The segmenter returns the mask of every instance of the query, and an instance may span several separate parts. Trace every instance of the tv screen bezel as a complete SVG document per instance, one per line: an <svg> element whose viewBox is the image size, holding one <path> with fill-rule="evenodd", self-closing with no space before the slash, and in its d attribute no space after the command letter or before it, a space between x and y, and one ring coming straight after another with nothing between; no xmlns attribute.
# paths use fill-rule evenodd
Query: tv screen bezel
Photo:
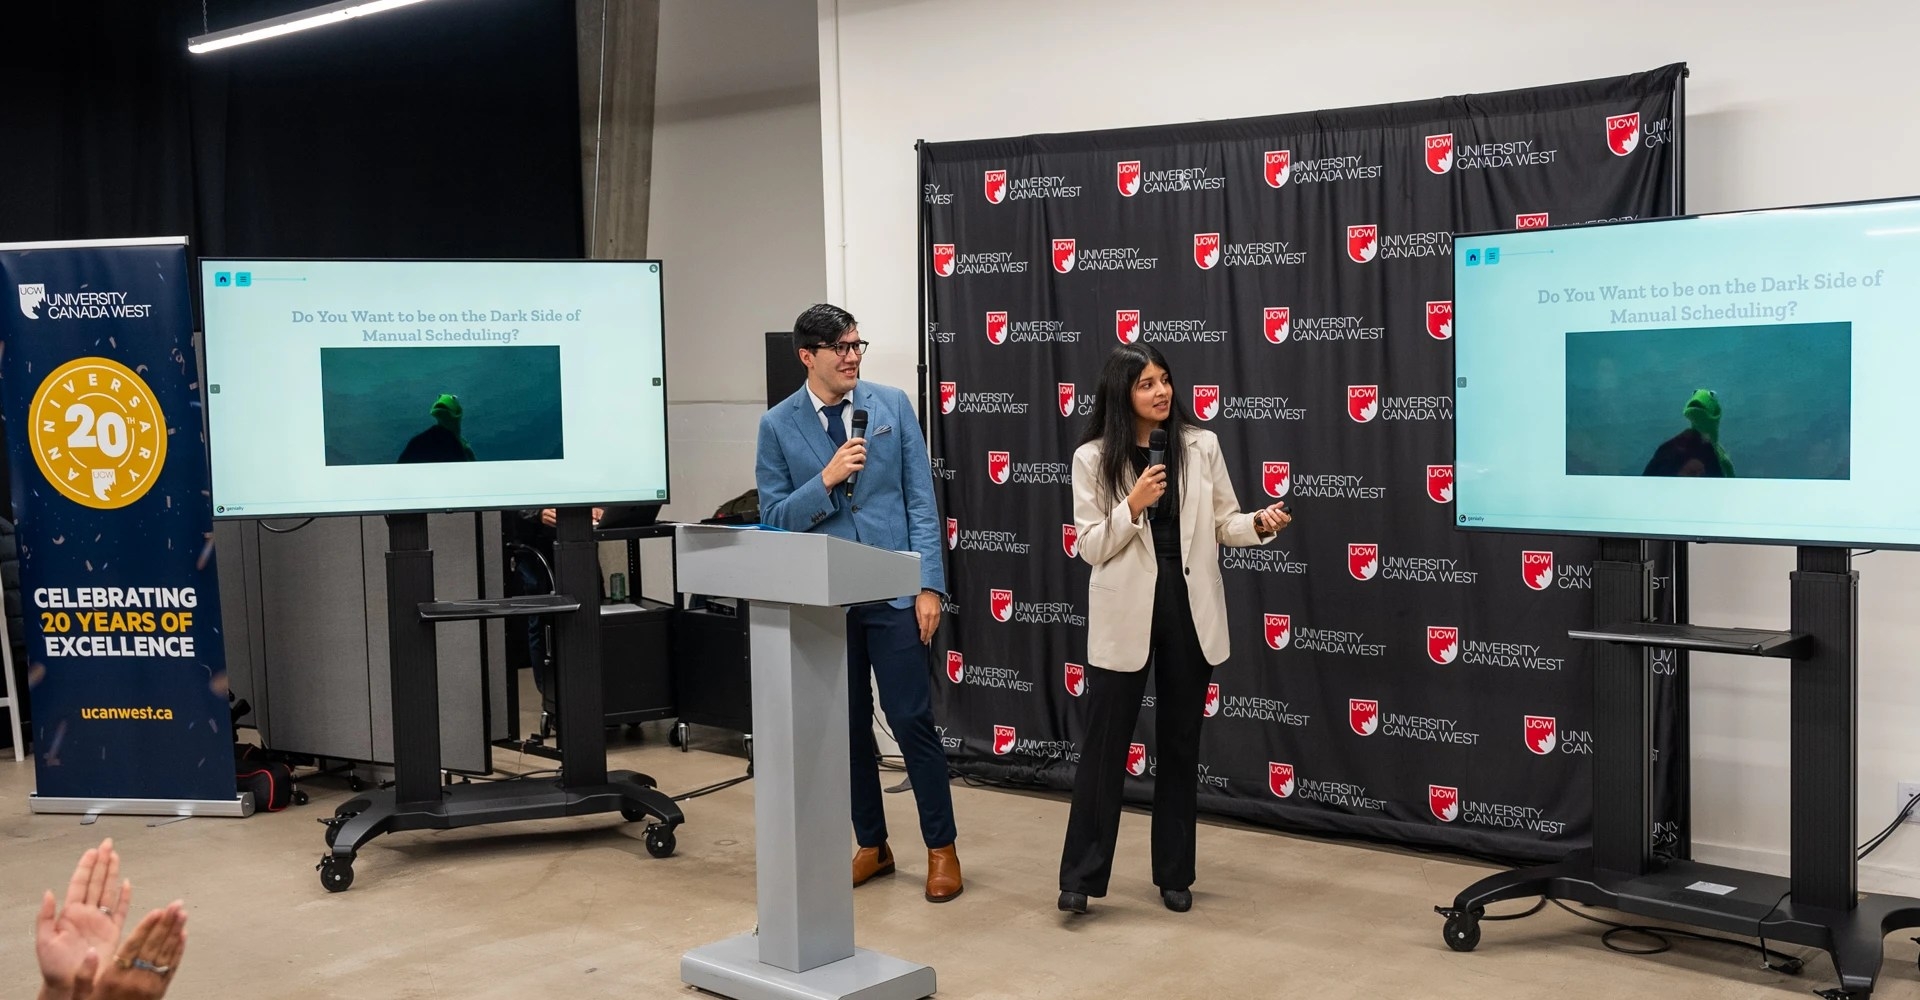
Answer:
<svg viewBox="0 0 1920 1000"><path fill-rule="evenodd" d="M311 518L484 512L498 510L616 507L671 503L671 464L670 405L667 401L668 355L666 321L664 260L656 258L412 258L225 256L195 257L195 283L192 297L199 322L202 428L205 437L209 472L209 501L215 521L282 520ZM313 511L279 512L268 515L223 513L215 480L214 446L211 416L210 385L206 361L208 346L203 294L206 287L208 262L220 265L234 263L324 263L512 264L646 264L656 266L660 282L660 345L662 390L661 439L667 477L666 496L637 500L628 499L585 502L531 504L524 506L467 505L384 508L360 511Z"/></svg>
<svg viewBox="0 0 1920 1000"><path fill-rule="evenodd" d="M1906 203L1920 207L1920 194L1903 196L1824 203L1815 203L1632 219L1608 220L1527 230L1512 228L1455 233L1455 260L1448 269L1449 293L1456 309L1456 330L1447 355L1448 385L1458 392L1459 301L1457 281L1462 264L1458 263L1458 240L1470 238L1520 236L1531 233L1663 224L1718 218L1783 214L1810 210L1852 208ZM1680 533L1614 532L1567 527L1545 530L1464 523L1456 491L1452 518L1454 530L1473 533L1593 538L1598 539L1640 539L1697 543L1746 544L1791 547L1857 548L1920 551L1920 541L1894 542L1870 540L1806 538L1760 538L1732 535L1704 535ZM1453 462L1457 473L1460 441L1460 426L1456 412L1453 428Z"/></svg>

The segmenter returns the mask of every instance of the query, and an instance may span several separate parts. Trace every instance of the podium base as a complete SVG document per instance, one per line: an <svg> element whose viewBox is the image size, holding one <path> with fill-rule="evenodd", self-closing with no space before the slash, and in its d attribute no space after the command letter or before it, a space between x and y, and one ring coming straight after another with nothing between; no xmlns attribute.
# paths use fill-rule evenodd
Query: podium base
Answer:
<svg viewBox="0 0 1920 1000"><path fill-rule="evenodd" d="M735 1000L921 1000L936 993L936 974L932 968L860 948L849 958L797 973L760 962L756 935L746 934L697 948L683 955L681 965L682 983Z"/></svg>

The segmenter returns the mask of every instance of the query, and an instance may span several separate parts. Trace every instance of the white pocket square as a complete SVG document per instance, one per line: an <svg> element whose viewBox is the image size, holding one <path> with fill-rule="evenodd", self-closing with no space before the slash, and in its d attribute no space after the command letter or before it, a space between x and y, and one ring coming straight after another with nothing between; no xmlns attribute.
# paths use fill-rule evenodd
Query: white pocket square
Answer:
<svg viewBox="0 0 1920 1000"><path fill-rule="evenodd" d="M873 431L871 436L876 437L889 433L893 430L892 425L882 425Z"/></svg>

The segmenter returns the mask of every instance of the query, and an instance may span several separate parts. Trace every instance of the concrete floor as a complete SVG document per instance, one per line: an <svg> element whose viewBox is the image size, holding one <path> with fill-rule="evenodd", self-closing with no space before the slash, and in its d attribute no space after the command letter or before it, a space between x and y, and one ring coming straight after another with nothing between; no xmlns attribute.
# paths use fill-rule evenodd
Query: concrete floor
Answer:
<svg viewBox="0 0 1920 1000"><path fill-rule="evenodd" d="M136 885L135 914L180 897L191 909L190 942L174 998L634 998L702 996L678 982L681 952L750 929L754 921L751 783L689 802L675 857L650 859L634 826L603 816L380 838L362 852L350 892L327 894L313 868L323 849L321 818L350 793L330 778L308 782L312 804L245 820L194 819L150 827L148 818L106 817L87 827L75 817L30 816L31 764L0 763L0 998L31 996L36 978L30 929L41 889L62 889L78 855L111 834ZM1553 908L1524 921L1486 924L1477 953L1448 952L1431 909L1487 870L1470 863L1202 821L1195 910L1183 915L1163 910L1148 877L1146 814L1128 812L1112 893L1077 920L1053 909L1065 798L955 786L954 796L968 889L960 899L937 907L921 899L926 860L910 839L895 839L901 872L856 891L859 944L936 967L943 998L1290 997L1584 998L1787 998L1835 985L1823 955L1796 978L1759 969L1753 953L1697 942L1651 958L1605 951L1595 927ZM662 727L648 726L644 740L616 745L610 764L650 774L674 794L742 773L737 736L698 729L691 754L668 748ZM1920 998L1914 944L1893 937L1877 997ZM895 831L916 830L910 795L888 796ZM528 771L546 763L498 751L497 766Z"/></svg>

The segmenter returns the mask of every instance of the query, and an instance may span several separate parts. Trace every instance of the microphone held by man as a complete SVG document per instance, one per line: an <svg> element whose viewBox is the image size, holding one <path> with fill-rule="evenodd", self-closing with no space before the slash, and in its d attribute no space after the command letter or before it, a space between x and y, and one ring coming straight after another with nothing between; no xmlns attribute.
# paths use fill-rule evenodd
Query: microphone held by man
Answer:
<svg viewBox="0 0 1920 1000"><path fill-rule="evenodd" d="M864 409L855 409L851 416L851 435L849 444L857 442L862 446L862 456L864 460L864 447L869 420L869 413ZM853 495L861 468L865 467L863 460L861 465L856 465L846 479L846 493L849 498Z"/></svg>

